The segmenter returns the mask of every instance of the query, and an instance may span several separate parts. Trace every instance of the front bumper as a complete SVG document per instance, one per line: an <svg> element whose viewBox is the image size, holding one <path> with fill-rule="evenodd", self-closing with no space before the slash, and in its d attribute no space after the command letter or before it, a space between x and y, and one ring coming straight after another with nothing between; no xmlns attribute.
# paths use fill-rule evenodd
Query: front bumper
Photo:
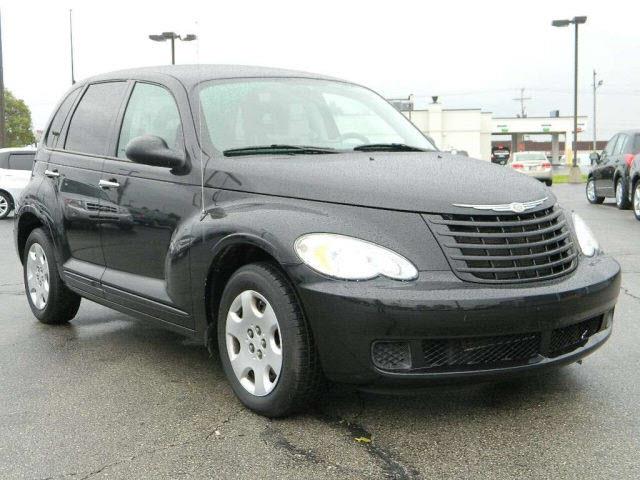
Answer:
<svg viewBox="0 0 640 480"><path fill-rule="evenodd" d="M620 288L620 268L617 262L608 256L601 255L593 259L583 258L573 273L554 281L512 286L491 286L462 281L449 271L422 272L416 281L407 283L381 279L364 282L335 281L317 275L304 266L291 267L290 274L294 280L306 315L311 325L324 373L330 380L358 384L414 384L418 382L471 378L482 378L535 371L574 362L590 353L605 342L611 331L611 319ZM537 351L525 360L502 358L493 364L468 362L456 365L429 364L430 354L426 346L449 343L457 345L458 351L446 354L465 357L468 351L460 353L460 345L482 345L488 338L498 338L497 344L504 343L503 339L522 338L537 344ZM405 342L410 345L410 367L386 369L376 366L372 358L373 346L378 342ZM587 333L578 330L579 341L574 348L551 351L550 342L563 332L575 332L584 325L592 325Z"/></svg>

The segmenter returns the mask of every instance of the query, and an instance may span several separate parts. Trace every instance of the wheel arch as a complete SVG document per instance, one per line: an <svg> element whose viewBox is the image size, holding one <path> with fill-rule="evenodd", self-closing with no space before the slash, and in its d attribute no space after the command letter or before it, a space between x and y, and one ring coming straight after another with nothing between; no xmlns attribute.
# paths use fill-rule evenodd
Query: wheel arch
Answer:
<svg viewBox="0 0 640 480"><path fill-rule="evenodd" d="M217 313L225 286L232 275L240 268L251 263L262 262L268 262L277 268L285 277L295 291L291 281L275 248L265 239L253 235L241 234L234 234L226 237L217 243L212 249L212 257L209 264L204 287L204 295L206 314L206 324L205 341L210 351L216 346Z"/></svg>
<svg viewBox="0 0 640 480"><path fill-rule="evenodd" d="M14 199L12 194L7 190L6 189L0 188L0 193L4 194L8 196L11 204L13 206L15 206L15 199Z"/></svg>
<svg viewBox="0 0 640 480"><path fill-rule="evenodd" d="M29 207L25 207L20 211L16 227L16 244L17 252L21 262L23 262L23 253L26 242L31 232L35 229L40 227L45 228L50 237L53 238L51 234L52 233L48 225L38 213L37 211Z"/></svg>

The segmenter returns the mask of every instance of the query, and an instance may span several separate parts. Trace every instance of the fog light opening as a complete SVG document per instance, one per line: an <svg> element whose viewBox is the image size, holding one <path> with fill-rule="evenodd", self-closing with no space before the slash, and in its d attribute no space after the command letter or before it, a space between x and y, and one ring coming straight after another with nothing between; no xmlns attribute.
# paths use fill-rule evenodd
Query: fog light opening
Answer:
<svg viewBox="0 0 640 480"><path fill-rule="evenodd" d="M372 344L372 361L377 368L384 370L407 370L411 369L411 350L409 342L405 341L377 341Z"/></svg>

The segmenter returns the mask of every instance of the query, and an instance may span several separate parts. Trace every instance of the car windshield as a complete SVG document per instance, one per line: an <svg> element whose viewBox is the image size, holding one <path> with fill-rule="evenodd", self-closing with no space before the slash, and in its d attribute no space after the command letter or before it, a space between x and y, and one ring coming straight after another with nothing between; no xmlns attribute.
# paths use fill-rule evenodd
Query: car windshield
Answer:
<svg viewBox="0 0 640 480"><path fill-rule="evenodd" d="M533 153L519 153L515 154L514 159L514 161L547 161L547 156L543 153L535 153L531 152Z"/></svg>
<svg viewBox="0 0 640 480"><path fill-rule="evenodd" d="M382 98L368 89L351 84L334 81L294 78L270 78L204 82L199 89L199 102L211 143L217 150L225 152L242 149L248 154L268 153L272 151L294 154L313 153L310 149L300 149L296 147L314 147L320 149L339 151L350 151L358 147L365 151L386 150L402 151L421 150L436 150L432 143L393 107Z"/></svg>

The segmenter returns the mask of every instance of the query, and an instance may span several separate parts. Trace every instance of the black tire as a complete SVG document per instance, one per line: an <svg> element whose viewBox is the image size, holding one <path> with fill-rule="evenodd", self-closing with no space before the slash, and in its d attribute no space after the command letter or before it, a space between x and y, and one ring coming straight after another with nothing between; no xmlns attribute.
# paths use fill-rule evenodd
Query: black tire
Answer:
<svg viewBox="0 0 640 480"><path fill-rule="evenodd" d="M301 309L294 290L282 272L271 263L261 262L244 266L237 270L228 281L221 298L217 324L219 353L223 369L234 392L244 405L257 413L271 418L286 416L309 407L317 397L323 381L312 333ZM238 295L247 290L252 290L263 296L269 303L275 312L279 326L282 351L282 367L277 383L271 392L264 396L256 396L244 388L234 373L229 356L226 338L226 320L233 301Z"/></svg>
<svg viewBox="0 0 640 480"><path fill-rule="evenodd" d="M594 192L598 192L595 189L595 181L593 178L589 178L586 185L586 197L589 203L594 204L601 204L605 201L605 197L601 197L596 195L591 198L590 199L589 193L589 189L591 184L593 184L593 186Z"/></svg>
<svg viewBox="0 0 640 480"><path fill-rule="evenodd" d="M617 208L621 210L625 210L629 208L631 204L629 200L629 195L627 183L623 179L619 178L615 184L616 200L616 204ZM619 201L617 193L619 186L622 191L621 199Z"/></svg>
<svg viewBox="0 0 640 480"><path fill-rule="evenodd" d="M549 187L551 187L553 184L553 180L551 179L547 179L549 180L545 180L545 184Z"/></svg>
<svg viewBox="0 0 640 480"><path fill-rule="evenodd" d="M8 193L4 192L0 192L0 203L7 206L0 210L0 220L6 218L14 208L13 199Z"/></svg>
<svg viewBox="0 0 640 480"><path fill-rule="evenodd" d="M42 228L36 228L30 234L26 242L23 254L23 276L26 296L33 314L42 323L51 325L64 324L68 322L75 317L80 305L81 297L67 288L62 281L57 266L52 241ZM47 259L49 284L49 294L44 308L38 308L34 304L29 291L27 276L27 262L30 249L35 242L43 249Z"/></svg>

